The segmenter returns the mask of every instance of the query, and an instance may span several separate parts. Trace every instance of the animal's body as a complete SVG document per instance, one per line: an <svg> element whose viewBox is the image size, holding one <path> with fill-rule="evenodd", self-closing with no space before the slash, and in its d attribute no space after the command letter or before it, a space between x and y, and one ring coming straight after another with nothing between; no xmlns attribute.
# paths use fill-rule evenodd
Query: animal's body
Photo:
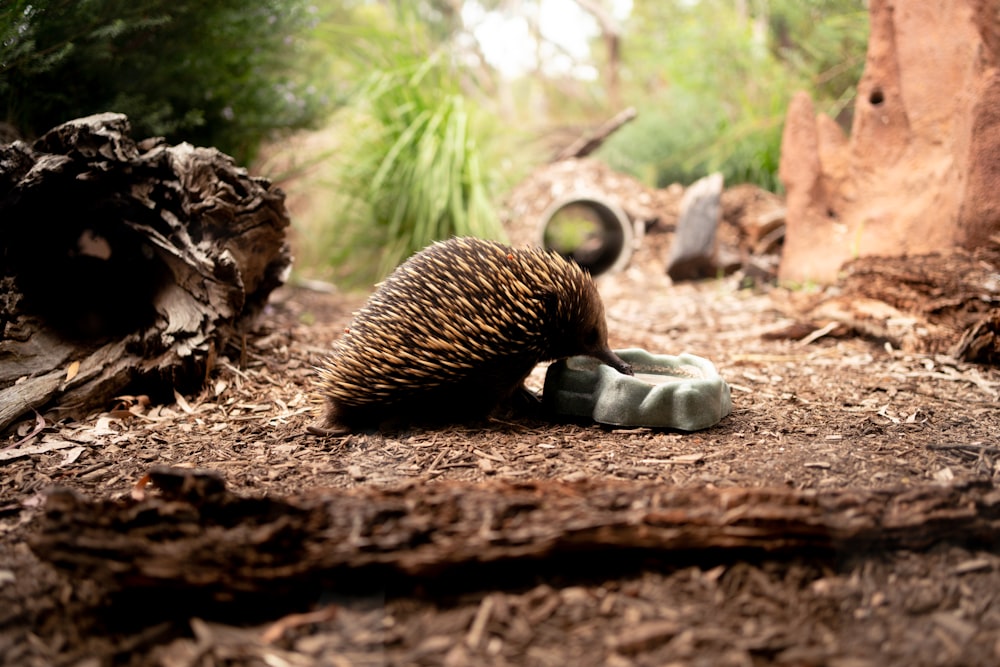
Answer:
<svg viewBox="0 0 1000 667"><path fill-rule="evenodd" d="M328 407L326 427L372 426L387 422L459 422L484 417L522 386L523 381L537 363L577 355L591 355L627 374L632 370L608 348L604 308L592 278L576 264L541 248L514 249L498 243L471 238L455 238L429 246L409 259L380 285L334 346L333 353L318 370Z"/></svg>

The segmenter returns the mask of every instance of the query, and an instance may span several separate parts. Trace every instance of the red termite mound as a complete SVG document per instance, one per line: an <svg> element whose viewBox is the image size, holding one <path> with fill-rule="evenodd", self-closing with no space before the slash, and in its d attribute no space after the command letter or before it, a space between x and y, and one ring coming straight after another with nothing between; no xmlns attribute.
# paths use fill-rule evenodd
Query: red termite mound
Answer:
<svg viewBox="0 0 1000 667"><path fill-rule="evenodd" d="M848 137L830 117L816 114L809 96L800 92L791 103L785 126L780 171L787 193L787 231L779 277L787 281L835 282L843 262L861 256L906 256L1000 243L1000 5L994 0L930 0L923 2L870 0L871 32L864 73L859 83L852 131Z"/></svg>

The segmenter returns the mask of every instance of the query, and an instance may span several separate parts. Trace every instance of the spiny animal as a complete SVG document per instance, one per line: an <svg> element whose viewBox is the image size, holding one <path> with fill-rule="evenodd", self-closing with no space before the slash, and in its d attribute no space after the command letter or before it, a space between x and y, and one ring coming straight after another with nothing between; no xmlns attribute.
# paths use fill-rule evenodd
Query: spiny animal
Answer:
<svg viewBox="0 0 1000 667"><path fill-rule="evenodd" d="M318 370L321 389L327 401L326 428L380 425L387 422L457 422L484 417L515 393L537 363L577 355L590 355L628 375L632 369L608 348L604 308L592 278L576 264L542 248L515 249L495 242L466 237L433 243L398 267L378 288L335 344L332 354Z"/></svg>

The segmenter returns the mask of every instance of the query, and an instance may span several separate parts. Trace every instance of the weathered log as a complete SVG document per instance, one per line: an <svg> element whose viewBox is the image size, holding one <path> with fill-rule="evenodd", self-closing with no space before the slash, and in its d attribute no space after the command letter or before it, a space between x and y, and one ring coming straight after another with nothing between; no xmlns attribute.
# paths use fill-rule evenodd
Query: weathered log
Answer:
<svg viewBox="0 0 1000 667"><path fill-rule="evenodd" d="M881 490L800 491L784 488L696 488L597 480L575 483L544 481L521 483L417 483L390 489L329 490L297 498L235 496L214 473L160 467L150 473L161 494L140 499L90 501L70 490L53 490L48 496L44 517L29 543L37 554L80 577L90 577L109 590L173 590L220 597L300 589L310 585L377 585L389 576L420 580L458 569L474 578L489 576L487 568L509 566L532 572L543 566L601 568L629 555L721 559L746 557L749 552L776 557L807 553L821 557L865 550L924 549L942 541L996 547L1000 529L1000 490L987 482Z"/></svg>
<svg viewBox="0 0 1000 667"><path fill-rule="evenodd" d="M807 333L820 331L857 334L889 343L894 347L910 352L951 355L966 361L996 365L1000 359L1000 319L997 314L1000 307L1000 288L996 277L1000 271L1000 252L989 247L970 252L962 250L904 257L861 257L845 264L836 293L803 294L789 300L787 311L801 322L784 332L771 332L770 338L801 337Z"/></svg>
<svg viewBox="0 0 1000 667"><path fill-rule="evenodd" d="M183 144L171 147L159 139L133 142L125 115L107 113L71 121L48 132L30 147L22 142L0 145L0 308L0 431L25 412L49 404L82 412L99 407L132 383L141 383L147 392L196 389L210 370L215 352L245 327L283 277L291 261L284 231L289 223L283 193L264 179L252 177L220 151Z"/></svg>

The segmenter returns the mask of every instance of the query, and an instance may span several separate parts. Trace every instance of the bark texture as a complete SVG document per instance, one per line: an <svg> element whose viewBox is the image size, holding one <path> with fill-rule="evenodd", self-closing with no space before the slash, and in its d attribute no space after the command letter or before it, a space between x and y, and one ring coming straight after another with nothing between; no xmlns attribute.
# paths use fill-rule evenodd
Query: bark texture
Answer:
<svg viewBox="0 0 1000 667"><path fill-rule="evenodd" d="M0 378L0 430L30 410L48 405L81 412L100 407L128 386L138 382L149 392L197 389L212 366L217 350L242 331L282 279L291 261L284 233L289 222L282 192L264 179L253 177L216 149L167 144L159 138L133 142L125 115L107 113L71 121L48 132L30 146L20 141L0 146Z"/></svg>
<svg viewBox="0 0 1000 667"><path fill-rule="evenodd" d="M995 546L1000 525L1000 492L988 482L880 490L800 491L784 488L700 488L595 480L578 483L543 481L523 483L418 483L387 489L364 487L348 490L328 490L297 498L243 498L228 491L221 477L208 471L157 467L148 476L161 495L138 492L133 499L91 501L70 490L50 491L41 528L30 540L35 553L81 577L92 578L110 589L190 591L224 600L240 594L267 594L325 583L330 586L383 585L389 580L468 576L471 581L489 581L502 566L533 573L546 566L554 571L586 564L601 569L637 556L647 559L741 559L752 553L779 555L898 549L921 550L941 542Z"/></svg>

